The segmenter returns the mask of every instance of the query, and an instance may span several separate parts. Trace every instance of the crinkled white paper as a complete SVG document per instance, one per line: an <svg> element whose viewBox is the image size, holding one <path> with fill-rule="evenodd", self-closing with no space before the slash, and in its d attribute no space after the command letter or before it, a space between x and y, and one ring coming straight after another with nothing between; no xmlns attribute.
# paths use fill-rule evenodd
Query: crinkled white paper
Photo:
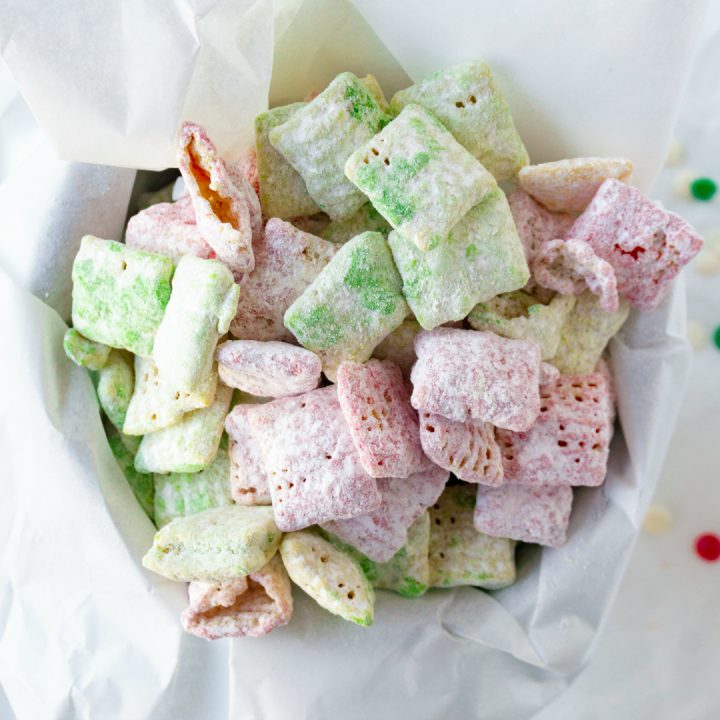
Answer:
<svg viewBox="0 0 720 720"><path fill-rule="evenodd" d="M69 308L70 265L82 233L120 238L134 172L58 162L42 145L0 194L0 305L5 320L0 355L0 456L2 460L0 615L0 681L7 705L18 718L231 718L243 719L413 717L527 718L558 694L582 667L610 606L658 475L683 389L688 360L684 337L684 294L680 286L654 314L634 314L612 344L623 428L614 441L606 486L577 491L568 545L557 550L524 547L519 554L519 581L492 596L470 588L432 592L414 601L379 591L375 626L361 630L323 612L297 589L294 621L266 638L207 643L182 634L178 619L186 591L141 569L139 561L153 530L135 503L107 447L89 377L64 358L60 342ZM377 74L388 93L436 68L482 55L491 62L535 161L580 154L625 154L635 162L637 184L647 189L664 157L704 3L651 1L566 3L560 0L438 3L325 0L277 2L275 65L271 96L278 100L296 100L344 69ZM265 1L45 3L42 15L13 0L0 6L0 45L44 129L65 158L149 168L171 164L174 135L194 96L199 120L232 153L245 146L268 89L267 52L272 42ZM69 26L76 6L93 10L92 27L115 33L111 45ZM69 32L83 62L62 57Z"/></svg>

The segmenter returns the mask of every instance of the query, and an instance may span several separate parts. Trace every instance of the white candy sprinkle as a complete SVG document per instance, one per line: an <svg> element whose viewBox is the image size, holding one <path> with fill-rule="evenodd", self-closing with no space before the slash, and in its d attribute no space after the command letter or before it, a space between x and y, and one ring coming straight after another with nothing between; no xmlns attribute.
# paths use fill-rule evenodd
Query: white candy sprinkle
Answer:
<svg viewBox="0 0 720 720"><path fill-rule="evenodd" d="M652 535L658 535L663 534L672 528L673 520L672 515L669 509L663 505L653 504L648 509L643 524L643 531Z"/></svg>

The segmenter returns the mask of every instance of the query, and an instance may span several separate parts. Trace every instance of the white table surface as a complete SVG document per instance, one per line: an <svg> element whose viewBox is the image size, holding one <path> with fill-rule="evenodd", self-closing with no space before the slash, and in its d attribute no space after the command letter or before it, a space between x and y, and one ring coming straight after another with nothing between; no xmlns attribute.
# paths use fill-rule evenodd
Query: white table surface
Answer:
<svg viewBox="0 0 720 720"><path fill-rule="evenodd" d="M568 690L550 706L535 716L535 720L665 720L713 720L720 717L720 563L706 563L696 557L692 543L699 533L710 531L720 534L720 352L707 336L705 346L695 353L688 390L655 499L672 517L671 529L659 535L642 533L607 625L597 643L592 663ZM685 156L680 162L665 168L652 196L693 223L701 233L720 245L720 195L708 204L681 198L672 188L681 173L692 172L720 181L720 3L713 4L676 133ZM39 139L39 131L4 66L0 63L0 182ZM704 275L694 270L695 260L686 272L689 320L709 336L720 324L720 274Z"/></svg>

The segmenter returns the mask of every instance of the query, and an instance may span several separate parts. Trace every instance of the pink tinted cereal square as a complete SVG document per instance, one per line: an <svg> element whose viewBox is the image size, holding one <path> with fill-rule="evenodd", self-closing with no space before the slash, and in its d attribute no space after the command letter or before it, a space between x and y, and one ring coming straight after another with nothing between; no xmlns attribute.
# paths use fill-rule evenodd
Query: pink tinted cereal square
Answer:
<svg viewBox="0 0 720 720"><path fill-rule="evenodd" d="M474 515L474 524L477 530L488 535L554 547L561 547L566 541L573 496L572 487L564 485L554 487L542 486L527 486L507 483L497 488L489 488L479 484Z"/></svg>
<svg viewBox="0 0 720 720"><path fill-rule="evenodd" d="M574 218L570 215L559 213L552 213L545 209L523 190L518 189L508 194L507 198L516 227L524 247L527 259L531 269L536 257L544 244L555 239L564 238L566 233L574 222Z"/></svg>
<svg viewBox="0 0 720 720"><path fill-rule="evenodd" d="M384 478L377 481L378 488L382 497L381 505L374 511L351 519L323 523L323 528L355 547L372 560L379 562L387 562L407 543L407 530L422 514L426 509L434 504L440 496L449 478L449 472L428 462L425 469L406 478Z"/></svg>
<svg viewBox="0 0 720 720"><path fill-rule="evenodd" d="M190 196L186 195L173 203L159 203L151 206L130 218L127 225L125 236L125 242L128 246L178 259L183 255L188 254L206 259L215 257L215 252L204 239L195 221L195 214Z"/></svg>
<svg viewBox="0 0 720 720"><path fill-rule="evenodd" d="M315 389L319 383L322 367L321 359L312 352L294 345L277 341L234 340L225 342L218 346L217 353L218 369L221 380L227 385L261 397L279 397L295 395Z"/></svg>
<svg viewBox="0 0 720 720"><path fill-rule="evenodd" d="M261 406L248 415L253 433L260 443L269 483L276 524L283 531L292 531L333 520L351 518L374 510L380 505L381 497L375 480L367 474L363 468L341 410L335 386L329 386L296 397L279 399Z"/></svg>
<svg viewBox="0 0 720 720"><path fill-rule="evenodd" d="M587 208L579 217L570 229L567 236L585 241L591 245L597 255L612 265L616 274L618 292L635 307L642 310L653 310L669 291L671 282L679 272L701 249L703 240L689 224L673 213L664 210L641 194L638 190L617 180L607 179L600 187Z"/></svg>
<svg viewBox="0 0 720 720"><path fill-rule="evenodd" d="M607 312L612 313L618 310L619 302L616 279L613 267L606 261L598 257L588 243L570 238L569 240L555 239L544 244L534 264L534 278L540 285L566 295L577 295L588 289L600 298L600 307Z"/></svg>
<svg viewBox="0 0 720 720"><path fill-rule="evenodd" d="M613 408L610 386L605 376L598 372L585 375L564 375L552 383L542 386L540 390L541 403L540 414L534 426L528 432L516 433L505 430L497 430L497 439L502 452L505 482L534 486L549 485L598 486L604 481L612 432Z"/></svg>
<svg viewBox="0 0 720 720"><path fill-rule="evenodd" d="M412 405L420 411L435 413L459 422L473 418L516 431L524 431L531 427L539 413L540 348L536 343L499 337L493 333L440 327L430 332L420 332L415 341L417 360L410 375L413 384Z"/></svg>
<svg viewBox="0 0 720 720"><path fill-rule="evenodd" d="M312 282L339 248L335 244L298 229L289 223L273 217L266 224L261 242L255 244L255 268L242 282L237 314L230 327L230 333L238 339L295 341L294 336L284 326L283 317L286 310Z"/></svg>
<svg viewBox="0 0 720 720"><path fill-rule="evenodd" d="M458 478L467 482L495 486L503 483L503 469L501 453L495 439L494 428L491 424L471 419L464 422L454 421L437 414L422 412L420 416L420 437L424 452L433 462L451 472Z"/></svg>
<svg viewBox="0 0 720 720"><path fill-rule="evenodd" d="M242 403L235 406L226 418L225 427L229 441L228 450L231 466L231 494L236 503L243 505L271 505L271 500L267 476L263 459L259 444L255 438L249 425L248 416L260 406L256 404L246 404Z"/></svg>
<svg viewBox="0 0 720 720"><path fill-rule="evenodd" d="M410 403L410 391L399 367L390 361L370 360L365 363L349 362L341 363L337 375L338 399L363 466L372 477L407 477L427 467L428 463L421 446L417 413Z"/></svg>

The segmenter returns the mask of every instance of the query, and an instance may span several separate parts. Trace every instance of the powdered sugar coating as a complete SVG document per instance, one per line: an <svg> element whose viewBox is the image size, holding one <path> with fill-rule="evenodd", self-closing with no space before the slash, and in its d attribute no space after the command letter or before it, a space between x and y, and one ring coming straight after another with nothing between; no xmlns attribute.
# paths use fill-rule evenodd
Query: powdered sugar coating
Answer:
<svg viewBox="0 0 720 720"><path fill-rule="evenodd" d="M411 104L405 106L398 116L376 135L350 155L345 166L345 175L368 196L374 206L397 231L421 250L430 248L447 235L453 226L490 191L496 187L495 179L463 146L459 144L435 116L419 105Z"/></svg>
<svg viewBox="0 0 720 720"><path fill-rule="evenodd" d="M572 488L567 485L559 485L554 487L521 485L513 483L506 483L498 488L478 487L474 518L474 524L477 530L490 536L511 538L520 541L554 547L561 547L566 541L573 496Z"/></svg>
<svg viewBox="0 0 720 720"><path fill-rule="evenodd" d="M315 532L307 530L286 534L281 544L280 553L284 564L292 580L296 584L322 607L348 621L364 626L369 626L373 623L375 594L371 585L355 558L335 547L328 541Z"/></svg>
<svg viewBox="0 0 720 720"><path fill-rule="evenodd" d="M227 173L235 187L240 193L247 207L249 216L253 245L257 243L260 239L263 231L263 220L261 207L259 198L256 191L245 173L247 167L239 161L226 163Z"/></svg>
<svg viewBox="0 0 720 720"><path fill-rule="evenodd" d="M437 414L421 411L420 420L420 437L424 453L437 465L451 472L460 479L470 483L479 483L491 486L501 485L503 481L503 470L501 452L495 440L494 428L491 424L471 419L461 422L454 421Z"/></svg>
<svg viewBox="0 0 720 720"><path fill-rule="evenodd" d="M270 142L290 163L303 178L308 192L320 208L334 220L341 220L350 216L366 202L366 197L344 176L345 163L351 153L381 130L390 121L390 116L381 109L363 82L350 72L340 74L313 100L295 111L283 124L271 129L268 135Z"/></svg>
<svg viewBox="0 0 720 720"><path fill-rule="evenodd" d="M231 335L241 339L264 340L293 340L293 334L283 325L283 315L292 302L305 290L337 251L337 246L332 243L298 229L289 223L272 217L266 224L262 241L255 246L255 269L242 281L237 314L230 326Z"/></svg>
<svg viewBox="0 0 720 720"><path fill-rule="evenodd" d="M231 505L232 501L230 487L230 463L227 451L220 447L213 462L198 473L175 473L154 475L154 522L159 529L176 518L186 516L212 508Z"/></svg>
<svg viewBox="0 0 720 720"><path fill-rule="evenodd" d="M164 378L153 360L134 356L134 386L121 430L128 435L144 435L172 425L179 421L185 413L209 406L214 400L218 382L217 372L213 368L193 390L185 390Z"/></svg>
<svg viewBox="0 0 720 720"><path fill-rule="evenodd" d="M255 120L255 136L257 151L257 167L261 202L263 211L266 217L276 217L285 219L317 213L321 210L310 196L301 176L275 147L271 143L268 137L270 130L286 122L296 111L305 106L305 102L276 107L258 115Z"/></svg>
<svg viewBox="0 0 720 720"><path fill-rule="evenodd" d="M238 403L225 418L225 429L228 435L229 445L228 451L230 460L230 478L231 494L236 503L243 505L271 505L271 500L267 474L259 442L254 435L248 419L248 414L252 413L258 406L257 404Z"/></svg>
<svg viewBox="0 0 720 720"><path fill-rule="evenodd" d="M638 190L611 178L602 184L587 208L568 232L568 236L590 243L597 255L612 265L616 275L618 292L640 310L653 310L669 292L671 282L680 271L702 248L703 240L689 224L673 213L664 210L641 194Z"/></svg>
<svg viewBox="0 0 720 720"><path fill-rule="evenodd" d="M198 230L216 253L218 258L227 265L236 277L252 270L254 263L252 243L252 226L248 205L242 193L235 185L222 159L218 156L215 148L203 128L196 124L185 121L181 129L178 150L178 165L193 203Z"/></svg>
<svg viewBox="0 0 720 720"><path fill-rule="evenodd" d="M508 194L507 198L517 230L524 247L527 260L532 271L535 258L543 244L548 241L559 238L563 239L575 220L571 215L551 213L541 206L528 194L519 188Z"/></svg>
<svg viewBox="0 0 720 720"><path fill-rule="evenodd" d="M232 394L232 390L218 383L215 399L211 405L185 414L179 421L172 425L143 436L135 458L135 468L140 472L168 473L173 472L198 472L211 463L217 454L222 434L224 421L227 414Z"/></svg>
<svg viewBox="0 0 720 720"><path fill-rule="evenodd" d="M392 109L399 110L409 103L417 103L434 113L460 143L499 181L513 177L519 168L528 163L528 154L514 125L510 110L495 83L489 66L483 62L472 60L435 73L424 80L396 93L391 100Z"/></svg>
<svg viewBox="0 0 720 720"><path fill-rule="evenodd" d="M217 341L228 331L230 323L236 313L240 290L230 270L222 263L216 260L207 260L185 255L178 262L172 281L172 293L154 340L153 358L163 379L178 390L192 392L205 380L212 369Z"/></svg>
<svg viewBox="0 0 720 720"><path fill-rule="evenodd" d="M540 365L540 349L536 343L502 338L492 333L448 328L438 328L430 332L422 332L416 337L415 348L418 359L411 373L413 388L411 403L416 409L438 414L461 422L473 418L518 431L530 429L538 414L540 405L538 388Z"/></svg>
<svg viewBox="0 0 720 720"><path fill-rule="evenodd" d="M566 240L556 239L545 243L534 263L534 278L542 286L567 295L578 295L587 288L600 298L600 306L607 312L616 312L619 301L615 274L611 265L597 256L588 243L570 238Z"/></svg>
<svg viewBox="0 0 720 720"><path fill-rule="evenodd" d="M217 349L218 370L221 378L226 385L237 388L254 395L262 397L280 397L300 394L316 388L320 380L322 365L320 359L312 352L287 343L272 341L237 340L223 342Z"/></svg>
<svg viewBox="0 0 720 720"><path fill-rule="evenodd" d="M380 506L372 512L349 519L323 523L322 527L359 550L373 561L383 563L388 561L406 544L408 537L408 529L423 513L428 507L435 503L442 492L449 478L449 472L427 461L425 469L406 478L398 478L390 477L379 479L377 483L382 499Z"/></svg>
<svg viewBox="0 0 720 720"><path fill-rule="evenodd" d="M187 195L176 202L155 204L141 211L129 219L125 234L126 245L150 252L166 255L176 260L183 255L188 254L207 259L215 256L215 252L203 237L196 223L192 199Z"/></svg>
<svg viewBox="0 0 720 720"><path fill-rule="evenodd" d="M397 478L406 478L428 467L429 463L423 452L420 442L417 413L410 403L410 391L399 367L390 361L370 360L365 363L345 362L339 366L337 376L337 389L340 405L363 466L367 473L376 478L390 477Z"/></svg>
<svg viewBox="0 0 720 720"><path fill-rule="evenodd" d="M586 374L592 372L608 342L620 329L627 318L630 310L629 302L621 298L617 312L609 313L601 308L599 299L588 290L577 297L577 302L560 330L560 340L556 353L549 361L564 374Z"/></svg>
<svg viewBox="0 0 720 720"><path fill-rule="evenodd" d="M403 280L403 293L418 322L428 330L451 321L462 321L477 303L490 299L498 294L522 288L529 280L529 272L521 244L504 193L497 187L486 194L483 200L468 211L462 219L443 237L423 251L407 238L393 230L388 238L395 262Z"/></svg>
<svg viewBox="0 0 720 720"><path fill-rule="evenodd" d="M288 624L291 620L293 608L291 582L280 558L277 554L260 570L252 573L245 578L239 578L213 583L192 582L187 589L191 605L181 614L181 621L185 630L190 633L209 640L228 637L259 637L267 634L278 627Z"/></svg>
<svg viewBox="0 0 720 720"><path fill-rule="evenodd" d="M553 211L578 214L584 210L604 180L612 178L622 181L628 180L632 172L633 166L631 161L620 157L589 157L585 158L573 158L527 166L521 169L518 175L518 181L521 188L531 195L549 210Z"/></svg>
<svg viewBox="0 0 720 720"><path fill-rule="evenodd" d="M332 520L352 517L375 510L382 500L375 480L364 471L340 408L335 386L328 386L297 397L279 399L256 408L248 417L253 434L260 444L267 474L276 522L282 531L291 531Z"/></svg>
<svg viewBox="0 0 720 720"><path fill-rule="evenodd" d="M430 544L429 548L430 584L436 587L451 587L469 585L491 589L498 589L512 584L516 576L514 556L515 543L508 539L493 537L477 531L473 524L473 510L475 502L475 491L472 486L464 485L448 486L438 501L430 510Z"/></svg>
<svg viewBox="0 0 720 720"><path fill-rule="evenodd" d="M531 341L539 344L542 359L549 359L555 355L560 339L561 328L576 302L575 297L556 294L547 303L543 303L540 299L523 291L517 291L497 296L475 306L468 316L467 320L473 329L490 331L507 338Z"/></svg>
<svg viewBox="0 0 720 720"><path fill-rule="evenodd" d="M541 402L540 414L534 426L528 432L518 433L497 429L497 440L501 448L505 482L536 486L547 485L597 486L603 482L606 474L613 411L609 385L605 377L600 372L586 375L563 375L553 383L542 386L540 390Z"/></svg>
<svg viewBox="0 0 720 720"><path fill-rule="evenodd" d="M303 346L317 353L322 359L324 373L331 381L335 380L337 369L343 361L363 362L369 359L375 347L404 320L409 310L402 293L402 283L386 241L382 234L375 232L364 232L343 245L309 287L295 301L285 313L284 322Z"/></svg>

